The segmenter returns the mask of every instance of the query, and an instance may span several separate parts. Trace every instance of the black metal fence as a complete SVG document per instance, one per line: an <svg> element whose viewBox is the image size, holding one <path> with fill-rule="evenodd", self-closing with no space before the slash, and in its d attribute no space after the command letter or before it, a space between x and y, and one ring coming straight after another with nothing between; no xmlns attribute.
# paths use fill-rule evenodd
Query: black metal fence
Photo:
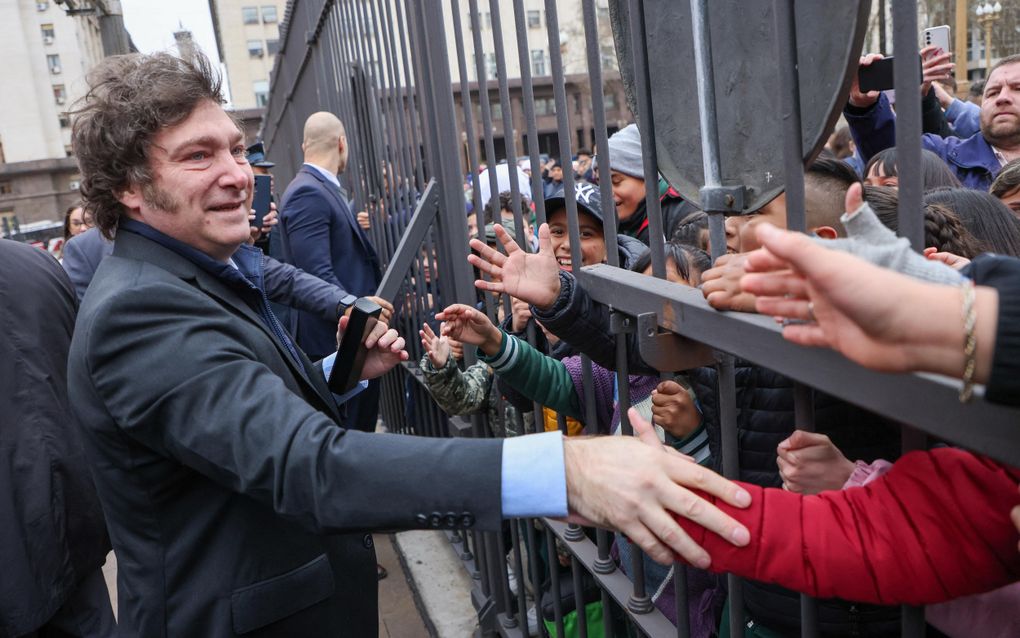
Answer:
<svg viewBox="0 0 1020 638"><path fill-rule="evenodd" d="M776 50L755 53L771 60L781 90L770 105L782 127L755 131L780 146L790 229L805 229L803 167L819 146L801 122L814 116L825 134L843 102L863 37L860 24L847 24L849 49L836 51L839 84L824 113L801 116L803 67L821 41L807 32L826 29L791 0L680 3L691 48L668 61L652 55L647 34L672 15L659 15L666 3L637 0L544 0L290 0L283 25L262 134L283 184L300 169L302 125L309 114L327 109L345 121L351 161L341 178L357 210L369 213L371 238L391 276L398 328L409 338L411 362L385 378L381 413L390 430L426 436L493 436L488 413L448 418L431 399L417 365L423 354L416 338L419 328L450 302L483 303L493 320L498 315L492 299L476 295L468 253L467 208L477 212L480 239L485 226L477 166L518 165L518 148L530 162L535 222L545 222L539 141L555 134L557 158L568 168L577 149L577 104L588 99L597 150L605 158L608 130L602 89L617 73L603 70L608 26L612 26L629 100L641 127L646 184L657 184L663 145L655 126L664 120L651 80L672 64L693 67L698 111L689 121L700 139L701 185L695 196L709 215L713 257L725 252L724 216L744 213L752 185L731 181L723 169L719 117L740 95L741 87L717 100L712 38L741 12L768 19L756 28L768 31ZM750 360L795 380L798 427L813 428L812 387L913 427L902 430L905 447L921 445L928 434L1020 466L1020 436L1016 412L978 402L960 404L955 384L927 375L892 376L867 371L830 351L804 349L784 341L770 318L711 310L699 292L666 282L662 213L655 188L648 188L647 204L654 279L620 269L616 252L610 249L607 263L576 274L595 300L611 307L617 332L635 336L616 340L623 434L632 433L626 414L628 342L636 343L647 359L689 365L697 348L712 348L719 379L722 467L727 477L738 475L734 357ZM636 547L626 577L611 555L612 535L550 521L523 520L506 526L504 533L457 533L450 536L476 583L473 595L483 632L527 636L527 612L535 598L551 602L554 635L688 635L684 569L674 569L676 627L653 604ZM901 232L921 247L920 107L915 100L901 100L897 113ZM587 90L567 94L563 33L583 44ZM557 129L540 131L532 70L551 73ZM915 2L893 2L895 49L916 49L917 25ZM608 247L617 244L616 214L609 179L599 182ZM541 405L530 422L496 408L498 432L542 430ZM739 579L729 577L731 635L742 633L744 620ZM902 635L924 635L923 610L902 609ZM815 602L805 597L801 602L802 636L818 635ZM519 244L528 249L520 206L522 185L509 180ZM573 198L565 199L573 255L579 260L578 211ZM917 89L910 65L896 66L896 89L904 95ZM586 603L602 602L601 626L589 628ZM868 2L852 3L847 20L867 20ZM592 366L584 359L585 396L592 397ZM490 194L499 192L495 171L488 172ZM574 175L565 169L563 187L572 193ZM558 546L570 551L562 570L557 559ZM464 349L463 366L477 361L472 348ZM589 400L586 422L594 422L594 407ZM499 206L493 202L490 218L499 220ZM567 592L595 592L588 598Z"/></svg>

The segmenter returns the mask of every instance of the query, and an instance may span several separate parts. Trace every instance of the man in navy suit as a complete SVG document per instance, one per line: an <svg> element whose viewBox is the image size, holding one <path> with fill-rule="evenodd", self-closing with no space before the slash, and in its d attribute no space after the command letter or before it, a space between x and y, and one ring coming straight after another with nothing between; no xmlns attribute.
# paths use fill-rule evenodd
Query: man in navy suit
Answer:
<svg viewBox="0 0 1020 638"><path fill-rule="evenodd" d="M348 167L348 148L344 126L336 116L328 112L316 112L305 122L303 140L304 164L283 195L280 208L280 227L284 261L347 291L355 298L374 295L380 280L379 260L374 249L343 196L338 176ZM300 347L315 360L324 357L336 351L336 323L313 313L298 311L291 314L291 331ZM363 431L375 431L379 392L378 382L374 381L367 390L347 404L349 426Z"/></svg>

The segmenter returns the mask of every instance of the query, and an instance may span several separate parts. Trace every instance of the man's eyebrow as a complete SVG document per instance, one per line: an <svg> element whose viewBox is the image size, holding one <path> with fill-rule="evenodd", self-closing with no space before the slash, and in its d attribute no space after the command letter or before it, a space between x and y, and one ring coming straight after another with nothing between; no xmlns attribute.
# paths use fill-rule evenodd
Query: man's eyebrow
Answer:
<svg viewBox="0 0 1020 638"><path fill-rule="evenodd" d="M220 142L220 137L207 135L190 138L179 144L173 149L162 149L169 153L193 146L215 146ZM240 143L244 137L239 133L238 135L232 135L229 142L231 145Z"/></svg>

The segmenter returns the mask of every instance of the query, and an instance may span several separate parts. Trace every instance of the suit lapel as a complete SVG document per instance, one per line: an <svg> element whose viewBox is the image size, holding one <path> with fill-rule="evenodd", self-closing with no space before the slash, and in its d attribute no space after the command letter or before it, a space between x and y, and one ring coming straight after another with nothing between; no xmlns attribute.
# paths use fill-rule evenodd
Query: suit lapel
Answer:
<svg viewBox="0 0 1020 638"><path fill-rule="evenodd" d="M307 356L294 345L305 366L304 370L253 308L245 302L238 293L184 257L144 237L131 233L122 233L116 240L115 252L120 256L150 263L186 281L192 281L205 292L241 315L260 330L270 339L301 385L317 396L330 415L340 424L340 418L335 401L322 379L315 379L315 374L321 375L320 370L308 361Z"/></svg>
<svg viewBox="0 0 1020 638"><path fill-rule="evenodd" d="M352 232L361 244L365 253L378 263L378 259L374 249L369 241L367 236L358 224L350 208L341 195L339 188L315 170L305 166L301 169L312 176L320 182L325 190L331 194L339 207L340 215L350 228Z"/></svg>

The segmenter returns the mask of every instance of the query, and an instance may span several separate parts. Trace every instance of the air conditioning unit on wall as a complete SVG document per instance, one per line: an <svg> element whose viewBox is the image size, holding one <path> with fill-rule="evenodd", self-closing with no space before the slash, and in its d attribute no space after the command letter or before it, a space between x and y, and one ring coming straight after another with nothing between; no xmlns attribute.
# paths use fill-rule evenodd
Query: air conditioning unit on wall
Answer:
<svg viewBox="0 0 1020 638"><path fill-rule="evenodd" d="M52 36L44 36L43 41L44 39L44 44L48 45L52 45L54 42L54 37Z"/></svg>

